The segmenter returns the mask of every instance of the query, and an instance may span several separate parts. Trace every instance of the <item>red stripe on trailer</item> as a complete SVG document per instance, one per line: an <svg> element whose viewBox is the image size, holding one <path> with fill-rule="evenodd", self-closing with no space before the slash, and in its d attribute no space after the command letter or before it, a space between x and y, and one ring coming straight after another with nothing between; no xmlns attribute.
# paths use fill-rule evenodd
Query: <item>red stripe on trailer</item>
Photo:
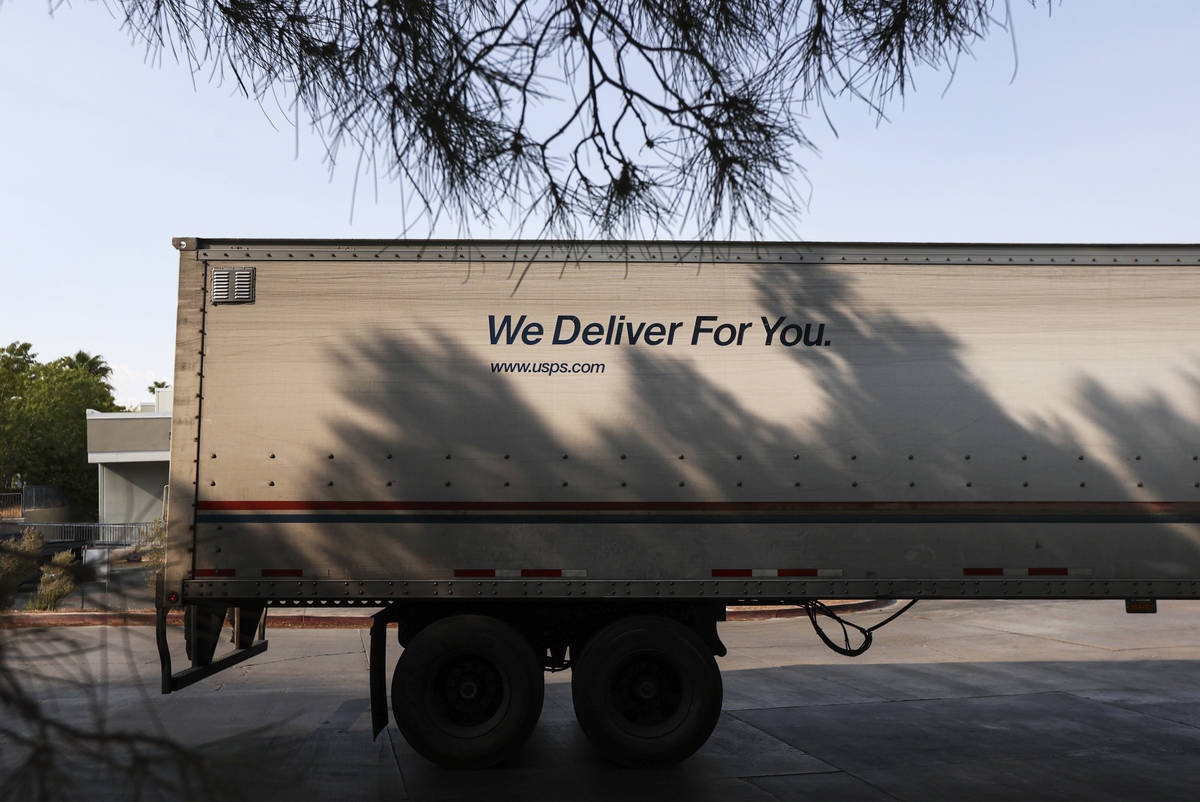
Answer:
<svg viewBox="0 0 1200 802"><path fill-rule="evenodd" d="M802 568L796 568L792 569L779 569L778 574L779 577L814 577L818 575L817 569Z"/></svg>
<svg viewBox="0 0 1200 802"><path fill-rule="evenodd" d="M1193 502L1068 502L1056 501L1034 502L1012 501L988 502L807 502L785 501L743 502L641 501L574 501L554 502L513 501L457 501L435 500L403 501L355 500L252 500L239 501L209 499L197 501L196 509L213 511L296 510L321 511L339 510L350 511L383 510L510 511L681 512L919 513L936 514L1031 514L1042 513L1066 516L1084 514L1128 514L1133 512L1160 515L1200 513L1200 504Z"/></svg>
<svg viewBox="0 0 1200 802"><path fill-rule="evenodd" d="M562 569L521 569L521 577L561 577L562 573Z"/></svg>
<svg viewBox="0 0 1200 802"><path fill-rule="evenodd" d="M228 568L226 569L197 569L193 572L195 577L232 577L236 575L235 569Z"/></svg>
<svg viewBox="0 0 1200 802"><path fill-rule="evenodd" d="M963 576L1003 576L1004 572L1002 568L963 568Z"/></svg>
<svg viewBox="0 0 1200 802"><path fill-rule="evenodd" d="M1037 567L1028 569L1028 576L1067 576L1069 572L1068 568L1062 567Z"/></svg>
<svg viewBox="0 0 1200 802"><path fill-rule="evenodd" d="M304 575L302 569L283 569L278 568L274 569L261 569L261 576L266 577L300 577Z"/></svg>
<svg viewBox="0 0 1200 802"><path fill-rule="evenodd" d="M477 568L471 569L454 569L454 577L495 577L496 573L495 569Z"/></svg>
<svg viewBox="0 0 1200 802"><path fill-rule="evenodd" d="M713 569L711 573L712 577L752 577L752 569Z"/></svg>

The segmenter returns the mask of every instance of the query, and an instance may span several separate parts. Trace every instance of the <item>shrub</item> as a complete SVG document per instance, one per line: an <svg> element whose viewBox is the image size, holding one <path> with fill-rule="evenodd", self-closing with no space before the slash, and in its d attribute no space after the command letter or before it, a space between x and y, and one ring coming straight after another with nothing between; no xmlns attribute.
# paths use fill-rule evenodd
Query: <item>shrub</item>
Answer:
<svg viewBox="0 0 1200 802"><path fill-rule="evenodd" d="M27 603L27 610L54 610L62 600L76 588L75 577L76 573L71 566L75 556L69 550L55 554L49 562L41 566L41 578L35 593Z"/></svg>
<svg viewBox="0 0 1200 802"><path fill-rule="evenodd" d="M148 526L142 535L136 547L140 553L141 559L146 568L144 575L151 590L155 590L157 577L163 573L166 560L166 523L165 519L159 519Z"/></svg>
<svg viewBox="0 0 1200 802"><path fill-rule="evenodd" d="M38 576L38 565L43 544L43 538L36 529L29 527L23 530L20 536L6 540L0 541L0 608L6 607L12 595L23 582L34 579Z"/></svg>

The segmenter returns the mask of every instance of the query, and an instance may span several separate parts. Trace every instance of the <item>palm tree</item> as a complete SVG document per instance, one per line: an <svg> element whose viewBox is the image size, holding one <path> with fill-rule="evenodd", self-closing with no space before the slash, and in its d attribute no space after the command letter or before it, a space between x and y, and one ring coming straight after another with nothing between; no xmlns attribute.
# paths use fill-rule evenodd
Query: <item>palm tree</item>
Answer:
<svg viewBox="0 0 1200 802"><path fill-rule="evenodd" d="M92 355L81 349L70 358L71 365L86 372L90 375L101 378L106 378L112 374L112 369L100 355Z"/></svg>

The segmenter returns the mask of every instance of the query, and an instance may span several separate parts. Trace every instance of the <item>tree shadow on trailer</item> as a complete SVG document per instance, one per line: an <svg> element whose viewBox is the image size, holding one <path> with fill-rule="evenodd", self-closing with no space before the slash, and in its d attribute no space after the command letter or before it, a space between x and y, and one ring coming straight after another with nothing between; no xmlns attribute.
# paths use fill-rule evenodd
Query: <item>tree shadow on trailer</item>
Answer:
<svg viewBox="0 0 1200 802"><path fill-rule="evenodd" d="M987 364L972 363L971 346L934 322L862 294L863 282L874 278L837 265L795 264L697 265L697 272L738 271L754 283L760 314L823 326L830 346L788 349L789 360L772 362L773 375L729 378L685 350L607 348L604 377L563 375L513 378L496 372L453 331L436 331L417 340L390 331L369 333L327 355L341 367L336 381L345 413L326 421L333 443L357 456L307 478L314 497L352 500L538 502L796 502L889 503L919 509L938 504L1200 500L1192 482L1183 479L1196 449L1198 424L1183 403L1200 393L1196 374L1178 377L1191 393L1122 399L1111 385L1082 371L1072 377L1067 409L1039 406L1035 391L1020 399L994 397ZM699 523L687 531L607 523L600 546L556 523L522 525L513 544L502 542L500 523L481 525L479 537L455 532L462 545L447 544L445 523L394 528L371 564L403 566L409 576L432 576L486 557L494 567L601 569L636 549L642 579L707 575L715 557L739 566L747 555L721 544L723 535ZM908 547L880 531L847 523L830 535L807 523L773 529L752 556L776 561L759 567L808 566L843 538L857 547L841 556L843 576L931 576L928 546ZM1087 534L1028 536L1028 522L966 521L943 529L936 543L957 570L967 561L1001 567L1074 566ZM1196 566L1195 524L1180 523L1160 543L1164 562ZM353 546L341 539L337 545L306 543L316 564L354 569ZM1028 383L1046 374L1046 356L1028 352ZM593 549L598 567L567 564L582 548ZM980 267L979 294L1005 292ZM1020 381L1022 354L1006 369ZM561 271L556 264L532 264L530 270ZM634 264L633 272L668 268ZM555 418L560 406L572 427ZM738 356L757 357L749 345ZM447 546L457 563L445 564Z"/></svg>

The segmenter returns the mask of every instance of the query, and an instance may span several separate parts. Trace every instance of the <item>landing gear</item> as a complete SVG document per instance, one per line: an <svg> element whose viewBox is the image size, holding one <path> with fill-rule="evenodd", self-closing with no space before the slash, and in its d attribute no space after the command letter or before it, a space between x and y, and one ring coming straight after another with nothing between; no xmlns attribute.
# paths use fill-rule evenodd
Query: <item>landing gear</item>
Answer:
<svg viewBox="0 0 1200 802"><path fill-rule="evenodd" d="M211 664L217 647L228 608L222 605L194 604L185 606L184 621L184 632L186 653L193 667L203 667Z"/></svg>
<svg viewBox="0 0 1200 802"><path fill-rule="evenodd" d="M603 628L589 640L573 667L572 692L576 717L587 736L606 759L627 766L654 766L677 762L691 755L707 740L719 719L722 697L721 677L710 648L693 630L669 618L647 615L620 619Z"/></svg>
<svg viewBox="0 0 1200 802"><path fill-rule="evenodd" d="M498 764L515 754L531 734L541 713L544 691L541 662L529 643L509 625L487 616L463 614L440 619L414 635L398 661L392 683L392 708L400 731L417 752L443 766L453 768L480 768Z"/></svg>

